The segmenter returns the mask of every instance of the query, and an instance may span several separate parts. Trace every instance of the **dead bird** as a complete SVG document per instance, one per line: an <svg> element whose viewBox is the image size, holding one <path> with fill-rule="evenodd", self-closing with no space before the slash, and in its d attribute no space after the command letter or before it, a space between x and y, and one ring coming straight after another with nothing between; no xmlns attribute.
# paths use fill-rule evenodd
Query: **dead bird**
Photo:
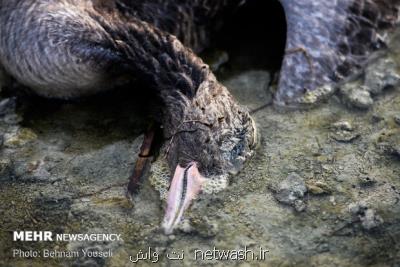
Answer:
<svg viewBox="0 0 400 267"><path fill-rule="evenodd" d="M3 68L20 83L29 87L39 95L52 98L68 98L79 97L110 89L110 85L127 76L134 76L152 88L163 101L163 123L164 136L170 139L164 147L170 171L173 175L169 194L166 214L163 225L166 232L170 233L180 221L184 212L206 184L210 185L215 181L226 181L228 175L237 173L252 154L257 140L256 126L248 111L237 103L225 87L219 83L207 65L195 54L209 45L211 31L238 8L247 2L242 0L181 0L177 1L153 0L134 1L122 0L0 0L0 61ZM381 36L398 22L399 0L375 0L297 1L281 0L287 19L287 44L280 77L279 88L275 96L275 104L296 107L315 102L332 92L331 86L361 67L363 62L371 52L379 48L385 41Z"/></svg>

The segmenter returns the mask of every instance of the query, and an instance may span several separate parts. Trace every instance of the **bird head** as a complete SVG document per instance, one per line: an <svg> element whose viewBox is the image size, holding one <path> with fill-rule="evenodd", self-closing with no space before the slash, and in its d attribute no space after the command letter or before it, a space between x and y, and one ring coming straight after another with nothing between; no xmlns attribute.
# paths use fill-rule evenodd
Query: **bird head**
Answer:
<svg viewBox="0 0 400 267"><path fill-rule="evenodd" d="M174 129L166 146L166 150L169 168L173 174L167 198L167 207L162 226L166 234L170 234L181 221L184 214L196 197L201 193L216 193L228 185L229 176L236 174L241 170L245 161L252 155L257 142L256 125L246 109L238 105L226 88L219 84L203 84L199 89L195 97L186 101L183 116L172 124Z"/></svg>

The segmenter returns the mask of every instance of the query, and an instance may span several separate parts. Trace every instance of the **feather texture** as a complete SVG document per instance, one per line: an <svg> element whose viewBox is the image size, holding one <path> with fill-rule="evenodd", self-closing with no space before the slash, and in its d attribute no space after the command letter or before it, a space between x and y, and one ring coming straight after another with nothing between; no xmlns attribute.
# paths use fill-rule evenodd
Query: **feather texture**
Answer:
<svg viewBox="0 0 400 267"><path fill-rule="evenodd" d="M254 145L255 129L248 111L237 103L225 87L219 83L209 68L189 47L200 49L206 45L206 40L201 37L220 11L224 11L232 1L182 1L177 5L170 1L131 1L89 0L0 0L0 60L5 69L19 81L32 88L39 94L51 97L69 97L86 95L100 90L112 82L117 76L126 74L137 77L156 92L163 102L163 122L165 136L171 139L168 159L172 170L179 164L186 164L191 161L197 162L203 174L213 175L240 169L243 162L251 153ZM228 152L220 147L232 147ZM177 37L181 38L188 46L184 45Z"/></svg>

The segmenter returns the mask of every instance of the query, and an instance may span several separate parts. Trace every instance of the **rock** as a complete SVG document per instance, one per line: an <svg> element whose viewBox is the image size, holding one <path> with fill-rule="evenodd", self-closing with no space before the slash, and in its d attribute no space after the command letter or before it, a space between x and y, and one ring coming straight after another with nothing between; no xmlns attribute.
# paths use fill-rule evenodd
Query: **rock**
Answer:
<svg viewBox="0 0 400 267"><path fill-rule="evenodd" d="M400 81L400 76L397 71L398 66L393 59L389 58L382 58L367 67L365 75L364 85L370 93L375 95L381 93L385 89L389 87L394 87L398 85Z"/></svg>
<svg viewBox="0 0 400 267"><path fill-rule="evenodd" d="M4 178L5 179L9 179L9 174L12 168L12 164L11 160L7 158L2 158L4 159L0 159L0 180L3 176Z"/></svg>
<svg viewBox="0 0 400 267"><path fill-rule="evenodd" d="M350 142L354 140L360 136L360 134L359 133L354 131L354 128L350 122L346 121L339 121L335 123L333 123L330 128L334 131L330 134L331 138L339 142Z"/></svg>
<svg viewBox="0 0 400 267"><path fill-rule="evenodd" d="M13 148L22 146L32 141L37 139L37 135L31 130L27 128L16 128L10 133L5 134L4 137L5 138L4 145L9 148Z"/></svg>
<svg viewBox="0 0 400 267"><path fill-rule="evenodd" d="M398 157L400 157L400 146L396 145L393 145L389 147L389 151L391 155L392 154Z"/></svg>
<svg viewBox="0 0 400 267"><path fill-rule="evenodd" d="M3 116L7 114L13 113L15 112L16 104L16 98L14 97L10 97L12 98L7 98L0 101L0 116Z"/></svg>
<svg viewBox="0 0 400 267"><path fill-rule="evenodd" d="M381 132L377 138L377 146L379 150L390 155L393 155L397 157L400 157L400 138L399 134L395 131L387 130L385 130Z"/></svg>
<svg viewBox="0 0 400 267"><path fill-rule="evenodd" d="M344 142L346 143L351 142L361 136L360 135L360 134L354 130L353 126L350 123L346 121L340 121L335 123L330 127L333 131L330 135L331 138L339 142Z"/></svg>
<svg viewBox="0 0 400 267"><path fill-rule="evenodd" d="M353 215L358 215L364 213L364 211L368 208L366 202L362 201L361 201L354 203L350 203L348 206L348 211Z"/></svg>
<svg viewBox="0 0 400 267"><path fill-rule="evenodd" d="M16 168L16 175L18 175L20 179L30 181L54 181L58 178L56 176L52 176L48 170L48 167L43 160L34 160L30 162L29 162L20 168Z"/></svg>
<svg viewBox="0 0 400 267"><path fill-rule="evenodd" d="M361 226L366 230L370 230L378 227L383 224L384 220L378 215L374 209L372 209L367 206L366 202L362 201L360 201L356 203L351 203L348 207L349 212L353 215L353 221L359 221L361 222Z"/></svg>
<svg viewBox="0 0 400 267"><path fill-rule="evenodd" d="M351 123L347 121L338 121L334 123L333 123L331 128L337 131L353 131L354 129Z"/></svg>
<svg viewBox="0 0 400 267"><path fill-rule="evenodd" d="M369 91L367 87L365 86L361 86L356 83L351 83L344 85L340 90L343 96L344 100L348 105L361 109L367 109L373 105L373 100Z"/></svg>
<svg viewBox="0 0 400 267"><path fill-rule="evenodd" d="M398 125L400 125L400 115L395 115L393 119L394 119L395 123Z"/></svg>
<svg viewBox="0 0 400 267"><path fill-rule="evenodd" d="M21 122L22 122L23 118L20 115L13 113L9 114L8 114L4 116L3 121L8 124L13 125L15 125Z"/></svg>
<svg viewBox="0 0 400 267"><path fill-rule="evenodd" d="M306 203L302 200L298 200L300 199L296 200L295 200L294 204L294 208L297 212L301 212L305 211L306 207Z"/></svg>
<svg viewBox="0 0 400 267"><path fill-rule="evenodd" d="M365 212L364 216L361 216L360 218L362 227L366 230L370 230L374 228L376 228L383 224L384 221L383 221L382 217L377 214L376 213L375 211L371 209L367 209Z"/></svg>
<svg viewBox="0 0 400 267"><path fill-rule="evenodd" d="M319 195L328 194L332 193L332 189L326 184L322 182L318 181L311 181L307 182L307 188L310 193L314 195Z"/></svg>
<svg viewBox="0 0 400 267"><path fill-rule="evenodd" d="M303 104L311 106L316 104L322 99L324 99L331 95L335 90L334 86L333 86L329 84L325 84L325 85L319 87L314 90L311 90L305 93L301 100L300 100Z"/></svg>
<svg viewBox="0 0 400 267"><path fill-rule="evenodd" d="M329 244L325 243L321 243L323 244L319 244L316 249L318 251L316 252L322 253L330 251L330 249Z"/></svg>
<svg viewBox="0 0 400 267"><path fill-rule="evenodd" d="M192 221L192 225L194 229L195 232L199 235L204 238L209 238L213 237L217 235L219 231L219 227L218 223L214 220L209 219L207 216L205 216L200 219L200 218L193 219Z"/></svg>
<svg viewBox="0 0 400 267"><path fill-rule="evenodd" d="M352 142L353 141L359 137L360 137L360 134L353 132L343 131L339 131L341 132L336 132L332 134L331 133L331 138L339 142L348 143Z"/></svg>
<svg viewBox="0 0 400 267"><path fill-rule="evenodd" d="M292 173L278 185L278 189L276 190L275 197L279 202L290 205L294 205L296 200L302 199L307 191L307 188L305 183L303 179L299 175L295 173Z"/></svg>
<svg viewBox="0 0 400 267"><path fill-rule="evenodd" d="M378 123L384 121L384 117L382 115L374 113L371 117L371 122L375 124L376 123Z"/></svg>
<svg viewBox="0 0 400 267"><path fill-rule="evenodd" d="M337 202L336 204L336 200L334 196L332 196L329 198L329 202L334 206L336 206Z"/></svg>
<svg viewBox="0 0 400 267"><path fill-rule="evenodd" d="M370 93L367 91L363 90L364 88L362 89L357 89L353 90L349 96L349 102L357 108L366 109L372 106L373 104L373 100L371 97Z"/></svg>
<svg viewBox="0 0 400 267"><path fill-rule="evenodd" d="M373 178L369 176L363 176L359 177L359 184L364 187L366 187L374 185L376 182L377 181Z"/></svg>
<svg viewBox="0 0 400 267"><path fill-rule="evenodd" d="M132 102L123 100L125 96L113 101L107 97L87 102L69 103L33 99L31 104L0 117L0 134L16 134L15 130L21 130L14 114L20 114L24 118L23 125L38 135L38 139L21 147L2 149L0 160L0 192L1 197L0 216L3 229L29 229L32 225L32 216L37 223L33 227L60 233L91 233L95 226L102 233L121 233L126 243L112 242L119 248L113 251L114 256L101 263L92 263L92 266L125 266L130 255L140 249L144 250L150 246L157 251L167 251L160 254L160 264L169 265L162 256L173 247L190 254L196 249L209 249L210 243L218 248L270 248L271 252L265 262L248 262L261 265L352 266L372 262L378 265L391 265L398 252L396 242L399 238L398 212L400 147L399 137L400 127L393 120L394 115L400 115L398 91L376 99L376 107L367 114L344 109L336 100L312 110L283 113L268 107L254 114L263 140L256 154L239 175L232 177L229 189L215 195L201 195L184 214L185 219L171 236L163 235L160 225L165 212L165 201L157 195L157 185L167 193L172 171L165 165L165 180L155 185L151 179L144 180L134 204L129 205L124 196L126 187L122 185L131 174L142 140L138 137L145 124L136 123L131 109L124 110ZM261 71L247 71L231 76L233 91L243 98L239 102L257 108L265 99L258 96L265 94L268 73ZM15 266L26 264L24 259L6 257L15 246L8 235L0 235L0 243L5 245L0 252L0 266ZM387 143L399 157L390 156L377 149L381 143ZM91 244L74 247L65 242L58 249L93 248ZM185 256L183 266L194 266L200 262ZM40 250L44 244L30 243L22 248ZM385 249L383 253L373 253L382 243ZM279 184L293 172L296 178ZM266 185L274 185L274 192L266 192ZM336 257L339 251L346 251L346 257ZM373 185L364 176L377 179ZM64 265L71 266L75 262L66 260ZM89 197L83 195L95 192L102 192ZM386 137L380 137L380 132L386 132ZM99 191L115 184L119 186ZM203 220L208 215L209 222ZM2 259L10 259L10 264Z"/></svg>
<svg viewBox="0 0 400 267"><path fill-rule="evenodd" d="M187 219L183 219L179 225L178 224L178 229L187 234L190 234L194 232L194 229L191 224L189 220Z"/></svg>

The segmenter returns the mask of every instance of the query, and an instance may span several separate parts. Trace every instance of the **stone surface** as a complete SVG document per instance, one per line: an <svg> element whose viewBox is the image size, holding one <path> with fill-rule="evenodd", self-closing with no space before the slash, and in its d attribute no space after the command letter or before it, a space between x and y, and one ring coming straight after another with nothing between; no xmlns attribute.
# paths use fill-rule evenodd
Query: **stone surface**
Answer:
<svg viewBox="0 0 400 267"><path fill-rule="evenodd" d="M362 109L366 109L370 108L373 104L374 102L369 91L368 87L364 86L361 86L357 83L350 83L343 85L340 89L340 90L346 103L351 106Z"/></svg>
<svg viewBox="0 0 400 267"><path fill-rule="evenodd" d="M0 116L0 132L5 144L11 136L30 141L1 147L0 156L0 266L107 266L132 266L129 257L150 247L160 253L159 266L233 265L244 266L357 266L395 266L400 260L400 207L398 203L400 194L400 182L399 157L393 154L396 147L400 147L400 128L392 119L400 113L400 95L395 89L375 97L373 106L366 110L355 110L332 99L322 106L306 111L280 112L270 106L253 113L262 139L257 152L240 173L231 179L228 188L215 195L202 195L193 205L180 228L172 237L165 236L160 229L165 207L165 203L154 186L166 186L146 181L132 203L125 198L126 181L133 169L147 121L136 108L138 104L129 92L117 92L88 100L67 102L30 98L18 99L18 105L6 108ZM265 87L269 80L267 71L254 70L227 74L227 84L239 101L252 108L271 100ZM59 233L120 233L124 242L91 243L87 242L13 242L9 233L15 229L33 229L53 231ZM95 250L113 249L113 257L105 259L29 259L29 263L10 254L14 247L25 249L61 249L88 248ZM261 248L269 250L265 261L231 262L222 261L204 262L194 260L193 253L196 249L211 250L214 246L220 249L242 249L246 246L257 251ZM339 142L331 137L336 130L361 135L350 142ZM183 262L177 263L166 260L166 254L176 250L186 252ZM281 191L280 199L291 207L276 200L275 190ZM19 116L22 120L4 120L5 116ZM373 177L374 183L370 185L364 177ZM19 134L26 129L35 134ZM151 265L151 262L142 262L142 266Z"/></svg>
<svg viewBox="0 0 400 267"><path fill-rule="evenodd" d="M398 64L391 58L381 58L374 62L367 67L365 75L365 79L364 83L367 89L370 93L375 95L381 93L384 89L396 87L400 84L400 76L398 73Z"/></svg>
<svg viewBox="0 0 400 267"><path fill-rule="evenodd" d="M279 184L275 194L275 198L280 202L285 204L292 205L294 204L296 200L302 199L307 191L306 185L304 181L299 175L295 173L290 173L289 176L280 183Z"/></svg>

